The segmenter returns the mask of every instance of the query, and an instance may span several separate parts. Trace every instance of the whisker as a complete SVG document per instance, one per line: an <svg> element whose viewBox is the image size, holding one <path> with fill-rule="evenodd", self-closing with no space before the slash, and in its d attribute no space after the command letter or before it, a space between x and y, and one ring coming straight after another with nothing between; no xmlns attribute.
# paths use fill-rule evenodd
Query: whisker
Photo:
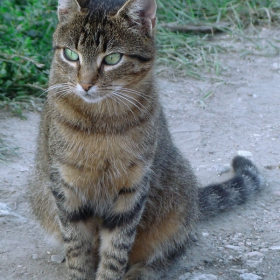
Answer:
<svg viewBox="0 0 280 280"><path fill-rule="evenodd" d="M57 92L56 93L56 97L57 99L65 96L70 93L67 89L62 89L64 90L61 90Z"/></svg>
<svg viewBox="0 0 280 280"><path fill-rule="evenodd" d="M126 104L122 99L121 101L121 98L113 93L111 93L113 94L108 97L112 99L115 101L116 101L119 106L121 106L121 104L117 102L119 102L120 102L128 108L133 115L136 121L136 117L133 111L129 106L130 105Z"/></svg>
<svg viewBox="0 0 280 280"><path fill-rule="evenodd" d="M141 92L126 88L122 88L121 91L124 91L128 93L132 93L137 95L143 98L149 102L151 102L151 99L154 99L154 97L148 96Z"/></svg>
<svg viewBox="0 0 280 280"><path fill-rule="evenodd" d="M67 82L69 83L65 83L55 84L49 87L44 93L54 90L56 90L54 94L55 94L56 100L70 93L74 86L74 85L75 84Z"/></svg>
<svg viewBox="0 0 280 280"><path fill-rule="evenodd" d="M131 96L121 92L121 95L126 96L124 97L129 98L136 102L141 106L142 106L142 107L146 112L147 113L150 115L150 113L146 107L145 106L144 107L142 103L135 98ZM135 103L134 105L138 108ZM142 111L141 111L142 113L144 112Z"/></svg>
<svg viewBox="0 0 280 280"><path fill-rule="evenodd" d="M104 86L103 89L106 90L115 89L113 90L117 89L117 91L126 91L124 92L130 93L130 92L135 94L136 95L140 96L149 102L154 99L154 96L147 95L146 93L134 90L134 89L127 88L120 85L111 85L107 86Z"/></svg>
<svg viewBox="0 0 280 280"><path fill-rule="evenodd" d="M116 92L113 93L114 95L124 99L125 100L134 106L143 114L145 114L145 112L136 104L132 101L125 97L124 94L118 94L120 93L116 91ZM130 97L129 95L128 97Z"/></svg>

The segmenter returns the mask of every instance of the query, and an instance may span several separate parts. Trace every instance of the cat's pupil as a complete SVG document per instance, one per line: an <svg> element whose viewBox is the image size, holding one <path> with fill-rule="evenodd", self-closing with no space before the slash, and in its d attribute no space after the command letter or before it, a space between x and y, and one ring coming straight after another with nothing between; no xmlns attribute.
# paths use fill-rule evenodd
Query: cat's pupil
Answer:
<svg viewBox="0 0 280 280"><path fill-rule="evenodd" d="M75 52L67 48L64 49L64 54L65 58L71 61L77 61L79 59L79 55Z"/></svg>
<svg viewBox="0 0 280 280"><path fill-rule="evenodd" d="M120 62L120 61L122 57L123 56L119 53L114 53L109 55L108 55L104 58L104 62L109 65L114 65Z"/></svg>

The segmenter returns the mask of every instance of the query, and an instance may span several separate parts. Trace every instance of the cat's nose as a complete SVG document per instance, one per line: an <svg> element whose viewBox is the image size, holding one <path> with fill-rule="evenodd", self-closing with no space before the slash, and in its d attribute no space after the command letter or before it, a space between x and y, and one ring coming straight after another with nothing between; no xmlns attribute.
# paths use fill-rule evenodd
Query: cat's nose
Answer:
<svg viewBox="0 0 280 280"><path fill-rule="evenodd" d="M82 83L80 84L85 91L88 91L93 85L94 84L88 83Z"/></svg>

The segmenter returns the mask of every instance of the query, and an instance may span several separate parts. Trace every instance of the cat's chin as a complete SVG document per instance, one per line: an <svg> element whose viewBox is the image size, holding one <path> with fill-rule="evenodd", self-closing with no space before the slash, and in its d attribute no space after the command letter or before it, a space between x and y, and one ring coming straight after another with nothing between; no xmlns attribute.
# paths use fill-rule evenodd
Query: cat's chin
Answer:
<svg viewBox="0 0 280 280"><path fill-rule="evenodd" d="M103 96L104 97L93 96L87 93L83 94L82 96L82 94L78 94L79 97L84 101L88 103L92 103L92 104L101 102L101 101L105 99L107 97Z"/></svg>
<svg viewBox="0 0 280 280"><path fill-rule="evenodd" d="M97 92L97 88L94 86L88 91L86 91L78 84L76 88L76 94L82 99L86 102L89 103L98 103L105 99L107 97L105 96L99 96Z"/></svg>

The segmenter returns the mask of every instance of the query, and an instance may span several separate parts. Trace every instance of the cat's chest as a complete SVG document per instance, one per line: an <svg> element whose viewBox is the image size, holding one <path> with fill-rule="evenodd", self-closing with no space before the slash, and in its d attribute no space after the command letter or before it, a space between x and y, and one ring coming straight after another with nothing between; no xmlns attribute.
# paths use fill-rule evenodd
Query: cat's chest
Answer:
<svg viewBox="0 0 280 280"><path fill-rule="evenodd" d="M114 193L124 188L130 188L140 182L147 168L141 157L140 145L133 140L138 138L134 135L110 135L90 133L82 131L76 130L67 125L57 122L54 127L53 131L53 135L50 139L53 160L59 169L62 177L65 182L81 189L92 189L92 195L95 196L94 189L102 189L106 188Z"/></svg>

